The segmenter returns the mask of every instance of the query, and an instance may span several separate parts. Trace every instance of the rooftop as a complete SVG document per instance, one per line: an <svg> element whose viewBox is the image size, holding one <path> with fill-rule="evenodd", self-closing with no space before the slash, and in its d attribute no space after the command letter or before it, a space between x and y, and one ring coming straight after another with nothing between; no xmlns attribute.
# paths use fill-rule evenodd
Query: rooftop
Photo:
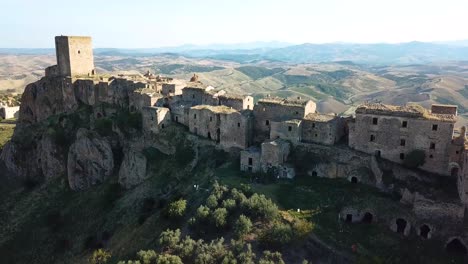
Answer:
<svg viewBox="0 0 468 264"><path fill-rule="evenodd" d="M262 98L258 100L258 103L263 103L278 104L292 106L304 106L311 100L293 99L287 99L279 97L265 97L267 98Z"/></svg>
<svg viewBox="0 0 468 264"><path fill-rule="evenodd" d="M201 89L205 90L208 86L203 84L204 83L198 82L188 82L186 85L185 89L191 89L189 88L196 89Z"/></svg>
<svg viewBox="0 0 468 264"><path fill-rule="evenodd" d="M356 110L356 114L367 114L386 115L404 117L416 118L432 120L451 122L456 122L456 115L450 114L438 114L432 113L427 109L419 105L413 104L402 106L389 105L378 103L368 103L359 106Z"/></svg>
<svg viewBox="0 0 468 264"><path fill-rule="evenodd" d="M238 112L236 110L226 106L222 105L218 106L204 105L199 105L191 107L191 109L202 110L209 110L215 113L221 113L228 114Z"/></svg>
<svg viewBox="0 0 468 264"><path fill-rule="evenodd" d="M218 95L218 98L235 99L242 100L247 96L245 96L237 94L229 94L225 93L227 94Z"/></svg>
<svg viewBox="0 0 468 264"><path fill-rule="evenodd" d="M336 115L331 113L332 114L309 113L304 119L307 120L321 122L328 122L335 119L337 117Z"/></svg>

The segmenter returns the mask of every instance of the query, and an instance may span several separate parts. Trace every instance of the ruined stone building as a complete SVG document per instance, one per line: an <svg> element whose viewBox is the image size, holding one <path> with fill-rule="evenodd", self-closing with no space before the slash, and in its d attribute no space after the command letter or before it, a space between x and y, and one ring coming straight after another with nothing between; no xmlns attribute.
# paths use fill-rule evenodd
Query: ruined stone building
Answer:
<svg viewBox="0 0 468 264"><path fill-rule="evenodd" d="M252 118L249 112L240 112L226 106L219 106L200 105L190 107L188 121L190 132L195 134L217 142L226 149L233 147L244 149L251 145L251 134Z"/></svg>
<svg viewBox="0 0 468 264"><path fill-rule="evenodd" d="M18 118L18 117L20 106L1 106L0 109L0 117L3 119L7 119Z"/></svg>
<svg viewBox="0 0 468 264"><path fill-rule="evenodd" d="M254 141L258 143L270 138L271 121L278 122L296 119L302 119L310 113L314 113L316 109L316 104L310 100L292 100L280 98L272 98L268 97L259 100L253 108L255 118L254 131L255 139Z"/></svg>
<svg viewBox="0 0 468 264"><path fill-rule="evenodd" d="M399 106L395 106L380 104L364 104L356 109L356 117L354 121L349 124L349 146L354 149L378 156L392 161L398 163L403 163L408 154L415 150L423 150L426 156L426 161L421 169L436 173L443 175L450 175L449 166L449 150L453 135L454 125L457 119L457 106L448 106L436 105L429 111L418 105Z"/></svg>
<svg viewBox="0 0 468 264"><path fill-rule="evenodd" d="M160 107L146 106L141 109L142 117L143 124L142 125L143 131L147 132L151 132L156 134L160 132L160 130L166 128L171 122L171 117L169 108Z"/></svg>
<svg viewBox="0 0 468 264"><path fill-rule="evenodd" d="M339 141L345 134L345 127L346 121L344 117L341 117L334 114L327 114L311 113L306 116L302 122L301 136L301 140L306 143L316 143L320 144L333 145Z"/></svg>

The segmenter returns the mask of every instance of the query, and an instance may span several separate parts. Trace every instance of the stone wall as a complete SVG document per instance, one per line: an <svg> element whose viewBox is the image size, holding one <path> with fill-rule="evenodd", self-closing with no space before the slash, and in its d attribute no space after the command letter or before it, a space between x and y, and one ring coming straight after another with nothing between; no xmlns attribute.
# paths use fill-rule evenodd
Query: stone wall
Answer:
<svg viewBox="0 0 468 264"><path fill-rule="evenodd" d="M277 139L272 141L261 143L261 163L264 171L271 167L277 167L284 164L287 160L290 152L290 144L286 141L281 139Z"/></svg>
<svg viewBox="0 0 468 264"><path fill-rule="evenodd" d="M48 77L56 77L60 75L60 74L59 70L58 65L52 65L54 66L50 66L45 69L45 76Z"/></svg>
<svg viewBox="0 0 468 264"><path fill-rule="evenodd" d="M259 148L257 147L251 147L247 149L240 152L240 170L243 171L254 172L259 172L261 169L261 152Z"/></svg>
<svg viewBox="0 0 468 264"><path fill-rule="evenodd" d="M426 162L421 169L445 175L449 175L448 160L449 162L449 148L453 134L454 122L448 121L406 117L365 114L357 114L354 122L349 123L349 146L354 149L371 154L379 155L384 158L402 164L407 154L416 149L423 150L426 154Z"/></svg>
<svg viewBox="0 0 468 264"><path fill-rule="evenodd" d="M273 121L271 122L270 139L276 139L278 138L290 141L293 143L297 143L301 141L302 120L294 119L294 120L290 120L278 122Z"/></svg>
<svg viewBox="0 0 468 264"><path fill-rule="evenodd" d="M302 133L301 137L303 142L324 144L328 145L332 145L336 143L343 137L345 133L344 120L340 117L333 115L313 114L309 114L302 122Z"/></svg>
<svg viewBox="0 0 468 264"><path fill-rule="evenodd" d="M151 132L156 134L160 132L160 130L166 128L170 124L171 120L170 111L168 108L160 107L145 106L142 109L143 132Z"/></svg>
<svg viewBox="0 0 468 264"><path fill-rule="evenodd" d="M65 76L73 77L77 75L94 75L95 71L92 46L92 41L90 37L72 36L55 36L57 63L60 75Z"/></svg>
<svg viewBox="0 0 468 264"><path fill-rule="evenodd" d="M225 106L213 106L201 105L199 106L191 107L189 111L188 120L189 128L190 132L217 142L224 148L236 147L244 149L250 146L250 136L252 119L248 113L241 113Z"/></svg>
<svg viewBox="0 0 468 264"><path fill-rule="evenodd" d="M254 112L255 124L254 126L255 142L262 142L270 137L270 129L272 120L277 122L289 120L294 119L303 119L307 114L315 112L316 106L312 101L295 103L289 103L284 100L263 100L265 101L260 100L254 107Z"/></svg>
<svg viewBox="0 0 468 264"><path fill-rule="evenodd" d="M224 105L232 108L238 111L245 110L245 109L252 110L253 108L253 97L251 96L244 96L224 95L220 95L218 96L217 97L218 101L218 105Z"/></svg>

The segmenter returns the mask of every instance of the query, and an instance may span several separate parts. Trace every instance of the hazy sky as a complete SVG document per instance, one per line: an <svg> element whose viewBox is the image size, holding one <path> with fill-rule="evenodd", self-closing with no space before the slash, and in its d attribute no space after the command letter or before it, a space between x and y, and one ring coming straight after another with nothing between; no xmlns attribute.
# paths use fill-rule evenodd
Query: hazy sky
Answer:
<svg viewBox="0 0 468 264"><path fill-rule="evenodd" d="M73 1L61 0L0 0L0 47L54 47L54 35L91 35L96 47L145 48L189 44L235 43L261 41L281 41L294 43L357 42L362 43L381 42L437 41L468 39L468 0L276 0L163 0L77 0Z"/></svg>

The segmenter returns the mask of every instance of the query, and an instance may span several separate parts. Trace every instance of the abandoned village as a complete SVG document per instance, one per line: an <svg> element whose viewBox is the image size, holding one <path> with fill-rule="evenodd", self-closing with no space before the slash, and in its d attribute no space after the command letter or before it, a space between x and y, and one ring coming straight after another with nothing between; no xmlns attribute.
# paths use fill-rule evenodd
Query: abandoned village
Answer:
<svg viewBox="0 0 468 264"><path fill-rule="evenodd" d="M157 75L151 73L113 76L97 73L94 66L92 43L91 37L65 36L56 36L55 41L57 64L45 69L45 78L34 85L34 89L44 89L41 85L55 85L63 88L56 91L64 101L63 113L73 111L74 102L67 103L73 96L79 102L92 106L107 104L117 105L142 114L142 126L144 133L156 135L166 128L177 123L186 127L192 133L224 150L235 153L240 158L240 170L253 173L268 173L280 178L294 178L299 169L289 161L297 148L325 158L304 172L311 176L348 179L350 184L357 183L371 184L384 191L388 191L390 187L384 185L386 174L389 170L394 178L405 181L412 177L424 180L435 176L456 182L458 192L456 201L440 200L421 191L402 190L402 203L413 206L414 216L396 216L388 221L390 228L407 236L412 230L426 239L437 236L449 243L460 243L466 247L468 236L459 232L468 218L468 145L465 135L465 127L455 132L455 124L457 120L457 106L433 104L430 110L418 105L395 106L378 103L365 103L356 107L349 116L332 113L317 113L315 101L299 98L289 99L266 96L255 102L253 96L232 94L203 84L195 73L187 82ZM44 120L49 116L58 113L40 111L29 105L22 104L18 114L21 122L30 124ZM353 222L376 216L372 208L343 208L340 216L344 221ZM94 114L97 119L111 114L103 108L95 107ZM413 168L406 166L409 159L419 159L425 161ZM368 168L370 176L366 176L358 169L364 165ZM448 221L453 224L443 226Z"/></svg>

